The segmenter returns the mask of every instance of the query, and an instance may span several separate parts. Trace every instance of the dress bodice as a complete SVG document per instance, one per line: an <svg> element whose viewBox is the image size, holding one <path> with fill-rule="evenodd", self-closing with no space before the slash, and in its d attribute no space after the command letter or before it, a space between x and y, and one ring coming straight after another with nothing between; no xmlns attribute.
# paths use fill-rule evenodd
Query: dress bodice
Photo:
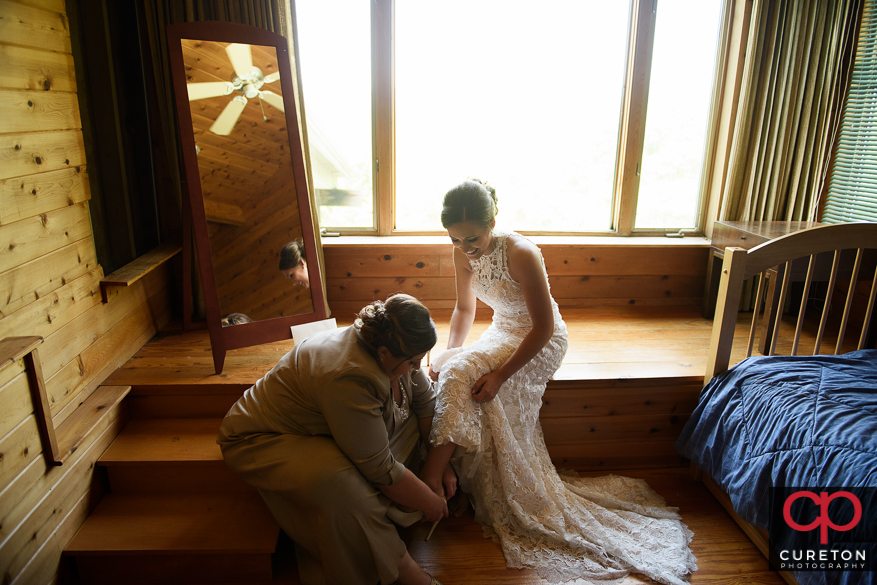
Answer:
<svg viewBox="0 0 877 585"><path fill-rule="evenodd" d="M492 252L469 262L473 272L472 288L477 298L494 310L493 321L496 326L505 329L528 329L532 327L532 321L528 311L520 283L513 280L508 271L507 238L514 233L494 232L495 244ZM555 329L565 328L557 305L552 296L551 301L554 313ZM547 277L543 259L542 268Z"/></svg>

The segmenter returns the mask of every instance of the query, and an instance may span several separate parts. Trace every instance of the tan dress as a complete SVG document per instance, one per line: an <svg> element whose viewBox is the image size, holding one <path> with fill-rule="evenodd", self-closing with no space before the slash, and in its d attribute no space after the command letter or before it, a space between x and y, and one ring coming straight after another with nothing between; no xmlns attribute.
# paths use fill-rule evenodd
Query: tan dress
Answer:
<svg viewBox="0 0 877 585"><path fill-rule="evenodd" d="M433 417L435 395L423 370L401 377L404 397L401 408L394 402L388 378L359 339L358 331L351 327L313 335L281 359L274 368L245 393L225 416L217 441L228 465L259 491L283 530L295 541L301 582L306 585L392 583L398 577L398 565L406 550L395 526L385 516L390 500L376 488L398 483L409 466L416 474L423 459L417 419Z"/></svg>

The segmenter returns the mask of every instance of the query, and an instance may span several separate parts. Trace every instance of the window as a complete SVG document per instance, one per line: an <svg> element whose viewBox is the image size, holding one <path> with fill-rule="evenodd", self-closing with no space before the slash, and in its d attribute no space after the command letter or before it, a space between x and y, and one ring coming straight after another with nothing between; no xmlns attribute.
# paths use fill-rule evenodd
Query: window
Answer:
<svg viewBox="0 0 877 585"><path fill-rule="evenodd" d="M877 185L874 180L874 162L877 158L877 72L877 47L873 41L877 36L877 1L867 0L864 5L861 25L848 95L846 99L825 208L823 212L822 221L828 223L837 223L849 221L877 221Z"/></svg>
<svg viewBox="0 0 877 585"><path fill-rule="evenodd" d="M487 180L497 188L502 227L525 232L556 233L666 232L698 229L702 171L722 2L718 0L660 0L621 2L546 1L537 5L489 0L446 0L440 4L401 0L373 0L370 14L361 0L295 0L304 96L314 180L322 226L344 232L443 233L439 220L442 194L469 175Z"/></svg>

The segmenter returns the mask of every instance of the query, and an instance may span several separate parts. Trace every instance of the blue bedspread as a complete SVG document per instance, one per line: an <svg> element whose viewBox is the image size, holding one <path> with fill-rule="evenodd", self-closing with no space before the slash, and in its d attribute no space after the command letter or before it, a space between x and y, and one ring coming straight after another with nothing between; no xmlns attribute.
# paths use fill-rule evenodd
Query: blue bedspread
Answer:
<svg viewBox="0 0 877 585"><path fill-rule="evenodd" d="M877 350L863 350L839 356L752 357L712 380L701 392L698 405L677 443L677 450L711 476L730 496L736 512L745 520L759 527L768 528L769 488L773 486L877 486ZM812 572L802 582L811 580Z"/></svg>

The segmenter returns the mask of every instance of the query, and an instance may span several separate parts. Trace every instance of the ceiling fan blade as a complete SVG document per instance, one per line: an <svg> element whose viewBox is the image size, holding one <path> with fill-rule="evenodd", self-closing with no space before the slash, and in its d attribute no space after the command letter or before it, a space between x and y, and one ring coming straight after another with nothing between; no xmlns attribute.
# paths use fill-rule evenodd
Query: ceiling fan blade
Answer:
<svg viewBox="0 0 877 585"><path fill-rule="evenodd" d="M282 96L270 91L263 91L259 94L262 99L282 112L285 112L284 104Z"/></svg>
<svg viewBox="0 0 877 585"><path fill-rule="evenodd" d="M280 79L280 72L278 71L265 76L263 81L266 83L271 83Z"/></svg>
<svg viewBox="0 0 877 585"><path fill-rule="evenodd" d="M237 96L228 103L228 104L216 119L210 129L211 132L218 135L229 135L240 116L247 102L246 98L242 96Z"/></svg>
<svg viewBox="0 0 877 585"><path fill-rule="evenodd" d="M227 46L225 50L238 77L243 78L249 75L253 67L252 55L250 45L233 43Z"/></svg>
<svg viewBox="0 0 877 585"><path fill-rule="evenodd" d="M187 84L188 94L190 101L207 98L228 95L233 91L233 87L231 83L227 82L201 82Z"/></svg>

